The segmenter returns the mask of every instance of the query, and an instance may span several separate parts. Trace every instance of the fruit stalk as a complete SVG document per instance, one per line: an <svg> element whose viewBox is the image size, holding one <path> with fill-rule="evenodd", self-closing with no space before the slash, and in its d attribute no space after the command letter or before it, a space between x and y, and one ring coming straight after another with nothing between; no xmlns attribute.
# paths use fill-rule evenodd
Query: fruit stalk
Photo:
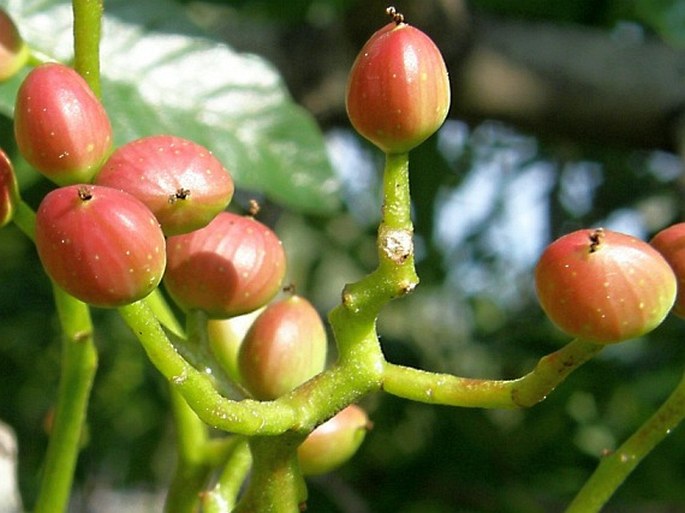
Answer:
<svg viewBox="0 0 685 513"><path fill-rule="evenodd" d="M541 358L533 370L520 378L511 380L495 380L464 378L448 374L431 372L393 364L387 363L384 370L383 390L393 395L420 402L465 407L490 408L506 408L529 407L543 400L573 371L589 360L601 350L603 346L577 339L572 341L562 348Z"/></svg>
<svg viewBox="0 0 685 513"><path fill-rule="evenodd" d="M74 32L74 68L86 81L93 92L99 99L101 95L100 78L100 58L99 51L103 9L103 0L73 0L72 7L74 18L73 28Z"/></svg>
<svg viewBox="0 0 685 513"><path fill-rule="evenodd" d="M595 513L600 511L605 504L630 474L646 456L678 426L685 417L685 374L671 394L655 413L616 450L603 457L595 471L585 483L564 513Z"/></svg>
<svg viewBox="0 0 685 513"><path fill-rule="evenodd" d="M183 513L196 511L199 499L199 493L206 483L211 468L205 461L204 454L208 439L207 427L187 404L184 398L174 389L170 387L170 397L175 429L177 453L178 459L174 475L167 494L165 509L165 513Z"/></svg>
<svg viewBox="0 0 685 513"><path fill-rule="evenodd" d="M412 292L419 282L414 265L413 228L410 214L411 206L408 170L408 153L387 154L383 178L383 201L381 222L378 229L377 244L379 263L377 269L356 283L348 284L343 292L342 308L355 315L364 315L375 319L383 306L393 299ZM333 318L338 315L334 309Z"/></svg>
<svg viewBox="0 0 685 513"><path fill-rule="evenodd" d="M251 468L252 458L247 441L244 437L236 437L231 440L230 450L222 471L213 488L205 493L201 498L203 507L202 511L206 513L228 513L233 511L243 484Z"/></svg>
<svg viewBox="0 0 685 513"><path fill-rule="evenodd" d="M54 297L63 333L61 372L55 416L50 437L39 494L34 509L35 513L59 513L65 511L68 505L73 476L82 436L91 389L96 371L98 358L93 338L93 328L89 310L87 306L54 286Z"/></svg>

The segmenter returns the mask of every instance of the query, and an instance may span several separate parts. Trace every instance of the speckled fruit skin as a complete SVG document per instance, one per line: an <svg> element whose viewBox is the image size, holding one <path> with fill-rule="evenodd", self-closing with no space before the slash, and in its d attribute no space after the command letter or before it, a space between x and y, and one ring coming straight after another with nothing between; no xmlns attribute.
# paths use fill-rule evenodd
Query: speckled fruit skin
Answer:
<svg viewBox="0 0 685 513"><path fill-rule="evenodd" d="M15 24L7 12L0 8L0 82L7 80L15 75L26 63L29 57L29 49L25 42L22 38Z"/></svg>
<svg viewBox="0 0 685 513"><path fill-rule="evenodd" d="M678 223L662 230L654 236L650 243L655 249L661 253L670 265L675 273L678 284L678 294L673 309L673 313L685 319L685 223Z"/></svg>
<svg viewBox="0 0 685 513"><path fill-rule="evenodd" d="M36 245L40 259L48 275L66 291L84 302L101 307L115 307L131 303L146 296L160 283L165 267L164 236L154 216L138 199L124 192L109 188L92 185L81 184L62 187L48 193L39 206L36 217Z"/></svg>
<svg viewBox="0 0 685 513"><path fill-rule="evenodd" d="M59 185L66 185L90 182L111 151L112 141L112 128L105 109L79 74L69 67L56 63L47 63L34 68L24 80L18 92L15 105L14 131L19 149L28 162L49 179Z"/></svg>
<svg viewBox="0 0 685 513"><path fill-rule="evenodd" d="M170 135L155 135L136 140L119 147L105 163L95 179L95 183L123 190L135 196L150 208L157 218L167 236L185 233L198 229L208 224L214 216L226 208L231 201L234 191L234 182L229 172L207 148L188 140Z"/></svg>
<svg viewBox="0 0 685 513"><path fill-rule="evenodd" d="M600 344L613 343L641 336L659 325L671 309L676 296L676 278L668 263L652 246L632 236L601 229L585 229L570 233L556 240L545 249L535 269L535 283L540 304L547 315L560 329L572 336Z"/></svg>
<svg viewBox="0 0 685 513"><path fill-rule="evenodd" d="M262 400L274 399L289 392L323 370L326 362L327 344L326 334L321 318L316 310L305 298L295 295L271 304L254 321L241 344L238 356L238 367L242 382L255 398Z"/></svg>
<svg viewBox="0 0 685 513"><path fill-rule="evenodd" d="M15 207L15 203L18 198L18 186L11 161L4 151L0 149L0 227L7 225L12 219Z"/></svg>
<svg viewBox="0 0 685 513"><path fill-rule="evenodd" d="M373 34L358 55L350 71L347 87L346 106L349 119L356 130L386 153L404 153L417 146L436 131L444 122L450 106L450 86L447 70L440 51L429 37L418 29L408 24L391 22Z"/></svg>
<svg viewBox="0 0 685 513"><path fill-rule="evenodd" d="M352 404L315 429L298 448L298 457L300 464L300 468L304 475L319 475L333 471L349 460L356 452L362 443L370 426L367 415L361 407Z"/></svg>
<svg viewBox="0 0 685 513"><path fill-rule="evenodd" d="M286 260L281 241L272 230L253 218L223 211L203 228L186 234L169 237L167 241L167 269L164 280L165 287L176 303L186 310L198 309L205 311L210 318L227 318L250 312L268 303L279 290L285 274Z"/></svg>

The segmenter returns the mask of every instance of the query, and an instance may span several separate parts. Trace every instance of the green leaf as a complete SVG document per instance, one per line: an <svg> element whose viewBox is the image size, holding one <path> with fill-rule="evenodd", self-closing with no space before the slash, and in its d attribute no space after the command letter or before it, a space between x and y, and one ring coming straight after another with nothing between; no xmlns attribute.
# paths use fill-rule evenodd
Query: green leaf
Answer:
<svg viewBox="0 0 685 513"><path fill-rule="evenodd" d="M339 185L329 161L321 132L310 114L293 102L279 74L268 62L258 56L236 52L224 43L212 39L191 23L177 4L168 0L108 0L105 4L105 15L101 53L103 101L111 117L117 145L147 135L166 133L188 138L211 149L232 173L238 187L264 194L274 201L294 210L320 214L331 213L340 206ZM69 2L52 0L0 0L0 5L14 17L23 35L32 48L57 60L67 62L72 58L71 6ZM0 86L0 112L11 115L19 78Z"/></svg>
<svg viewBox="0 0 685 513"><path fill-rule="evenodd" d="M650 27L660 35L667 42L679 49L685 48L685 5L682 1L676 0L637 0L634 3L635 14L638 20Z"/></svg>

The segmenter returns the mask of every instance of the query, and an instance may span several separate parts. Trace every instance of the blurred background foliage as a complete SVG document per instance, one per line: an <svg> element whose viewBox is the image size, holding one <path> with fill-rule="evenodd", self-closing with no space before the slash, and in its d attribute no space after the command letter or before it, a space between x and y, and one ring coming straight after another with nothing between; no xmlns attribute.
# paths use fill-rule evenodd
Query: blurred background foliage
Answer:
<svg viewBox="0 0 685 513"><path fill-rule="evenodd" d="M560 347L568 339L546 321L535 300L531 273L539 252L555 237L581 227L605 226L646 238L683 217L682 111L685 101L685 2L678 0L568 0L563 2L494 0L406 2L394 4L413 23L435 38L444 53L452 76L454 104L449 120L438 134L412 153L411 175L420 285L413 295L389 306L378 323L388 360L469 377L516 378L531 369L539 357ZM468 410L415 404L378 393L362 401L375 425L358 455L340 471L310 481L309 511L371 513L529 513L561 511L595 467L603 451L614 449L656 409L679 379L685 365L684 321L672 318L647 337L609 348L576 372L543 403L527 411ZM307 145L325 145L327 163L313 158L294 171L327 177L327 190L307 192L312 207L279 198L257 179L237 196L238 208L255 195L264 203L263 217L282 237L290 260L289 280L324 313L338 302L341 288L375 266L374 230L378 219L380 154L351 131L344 113L344 79L358 49L373 31L385 23L384 4L375 0L187 1L177 4L173 17L187 17L196 25L193 33L250 54L260 55L274 65L295 102L312 115L323 136L295 140L295 150L308 153ZM101 500L111 489L120 492L112 507L132 511L155 511L155 494L166 486L173 463L173 438L164 382L113 312L95 310L100 361L78 473L73 511L104 511ZM0 417L16 430L20 448L20 484L28 506L35 494L59 369L59 337L49 287L31 244L10 226L0 236ZM606 511L659 513L685 511L685 434L680 428L648 457L611 501ZM50 186L18 165L27 200L35 205ZM0 120L0 142L13 155L11 118L7 110ZM7 0L9 9L38 3ZM189 34L186 24L164 28ZM491 85L498 91L495 100L487 97ZM611 66L601 59L609 51ZM135 9L127 21L136 23Z"/></svg>

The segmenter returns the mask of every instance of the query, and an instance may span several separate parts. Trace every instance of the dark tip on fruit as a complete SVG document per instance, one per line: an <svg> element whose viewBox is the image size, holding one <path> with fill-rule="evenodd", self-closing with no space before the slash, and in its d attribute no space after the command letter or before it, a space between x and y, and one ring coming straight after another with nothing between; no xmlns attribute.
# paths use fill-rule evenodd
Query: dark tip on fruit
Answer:
<svg viewBox="0 0 685 513"><path fill-rule="evenodd" d="M391 17L393 21L396 25L401 25L399 24L404 23L404 16L402 13L398 12L394 6L390 6L386 8L386 13Z"/></svg>
<svg viewBox="0 0 685 513"><path fill-rule="evenodd" d="M596 228L589 236L590 243L589 252L593 253L597 251L604 237L604 228Z"/></svg>
<svg viewBox="0 0 685 513"><path fill-rule="evenodd" d="M83 201L87 201L91 199L92 199L93 196L90 187L84 186L78 188L78 194L79 198Z"/></svg>
<svg viewBox="0 0 685 513"><path fill-rule="evenodd" d="M259 202L255 199L250 199L249 201L248 214L252 217L256 217L259 212L261 207L260 206Z"/></svg>
<svg viewBox="0 0 685 513"><path fill-rule="evenodd" d="M176 193L169 196L168 201L171 204L175 203L175 201L180 200L184 200L188 198L191 194L191 191L188 189L180 188L175 192Z"/></svg>

